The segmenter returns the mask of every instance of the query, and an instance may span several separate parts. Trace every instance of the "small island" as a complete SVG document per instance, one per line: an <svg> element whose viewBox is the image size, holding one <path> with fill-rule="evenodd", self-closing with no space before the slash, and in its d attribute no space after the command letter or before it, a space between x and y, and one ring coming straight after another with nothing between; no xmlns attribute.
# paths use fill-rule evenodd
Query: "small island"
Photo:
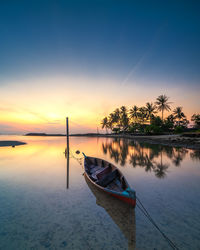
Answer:
<svg viewBox="0 0 200 250"><path fill-rule="evenodd" d="M40 133L28 133L24 135L27 136L67 136L64 134L54 134Z"/></svg>

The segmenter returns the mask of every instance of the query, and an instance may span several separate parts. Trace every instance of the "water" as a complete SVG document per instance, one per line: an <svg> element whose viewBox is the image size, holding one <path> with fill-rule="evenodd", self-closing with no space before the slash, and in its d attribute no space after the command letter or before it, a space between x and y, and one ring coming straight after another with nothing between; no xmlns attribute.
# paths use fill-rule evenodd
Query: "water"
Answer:
<svg viewBox="0 0 200 250"><path fill-rule="evenodd" d="M82 156L75 153L77 149L87 155L102 158L115 164L125 175L131 187L135 189L139 198L160 227L180 249L200 249L200 151L195 151L149 144L140 144L136 141L95 138L74 137L70 138L70 148L71 154L69 170L69 180L67 174L66 160L64 152L66 146L65 137L32 137L0 136L0 140L21 140L29 144L15 147L0 147L0 250L12 249L104 249L170 249L170 247L157 231L137 208L133 211L120 203L101 194L87 183L83 175L83 169L78 160L74 156L81 158Z"/></svg>

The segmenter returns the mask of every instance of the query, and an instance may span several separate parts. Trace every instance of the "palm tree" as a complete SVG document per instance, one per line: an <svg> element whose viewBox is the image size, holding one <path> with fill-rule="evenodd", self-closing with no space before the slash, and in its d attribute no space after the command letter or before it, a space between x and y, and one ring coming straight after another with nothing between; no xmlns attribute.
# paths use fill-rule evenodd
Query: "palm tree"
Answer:
<svg viewBox="0 0 200 250"><path fill-rule="evenodd" d="M171 102L168 102L169 99L170 98L165 95L161 95L159 96L158 96L156 100L158 100L154 103L157 105L157 110L162 112L162 122L163 120L163 116L164 110L168 111L171 110L170 106Z"/></svg>
<svg viewBox="0 0 200 250"><path fill-rule="evenodd" d="M180 107L175 108L173 112L175 119L178 119L178 126L180 126L181 119L184 119L185 117L185 115L182 110L183 108L179 106Z"/></svg>
<svg viewBox="0 0 200 250"><path fill-rule="evenodd" d="M137 106L135 105L130 109L129 114L130 114L130 118L131 118L136 122L137 122L138 116L138 110L139 110Z"/></svg>
<svg viewBox="0 0 200 250"><path fill-rule="evenodd" d="M112 131L113 125L114 127L115 120L114 113L113 112L109 114L108 121L109 127Z"/></svg>
<svg viewBox="0 0 200 250"><path fill-rule="evenodd" d="M106 132L107 134L107 130L109 127L109 122L107 117L103 118L103 119L101 123L102 127L102 129L106 128Z"/></svg>
<svg viewBox="0 0 200 250"><path fill-rule="evenodd" d="M120 121L120 111L118 108L114 110L113 115L113 120L115 124L119 127L120 127L120 123L119 125Z"/></svg>
<svg viewBox="0 0 200 250"><path fill-rule="evenodd" d="M127 108L125 106L121 106L120 111L120 122L123 128L124 131L126 128L127 128L129 124L129 120L127 112Z"/></svg>
<svg viewBox="0 0 200 250"><path fill-rule="evenodd" d="M144 123L145 120L147 116L146 108L144 107L140 107L139 110L138 115L138 119L139 117L140 122Z"/></svg>
<svg viewBox="0 0 200 250"><path fill-rule="evenodd" d="M156 112L157 114L156 110L156 106L152 103L147 102L146 105L146 111L147 119L149 119L150 121L151 124L151 120L154 115Z"/></svg>
<svg viewBox="0 0 200 250"><path fill-rule="evenodd" d="M191 118L191 121L193 121L195 125L196 128L200 128L200 114L193 114Z"/></svg>

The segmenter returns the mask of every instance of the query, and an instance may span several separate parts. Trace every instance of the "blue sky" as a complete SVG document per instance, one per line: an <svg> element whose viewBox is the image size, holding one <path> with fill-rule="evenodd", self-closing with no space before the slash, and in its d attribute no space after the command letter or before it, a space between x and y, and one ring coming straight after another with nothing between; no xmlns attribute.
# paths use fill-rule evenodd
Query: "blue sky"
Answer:
<svg viewBox="0 0 200 250"><path fill-rule="evenodd" d="M124 102L119 104L131 105L130 101L126 103L127 96L129 91L141 90L144 100L148 101L153 99L160 94L167 94L180 102L176 105L185 105L184 101L189 93L188 102L192 100L194 104L187 104L186 111L196 112L200 107L197 93L200 89L200 1L109 1L75 1L43 1L0 1L0 28L1 32L0 47L0 83L1 93L8 95L4 105L9 105L9 99L13 98L13 91L17 92L21 87L34 89L36 78L45 89L48 85L45 79L43 84L41 79L58 78L80 78L89 79L88 84L85 80L77 82L76 89L99 88L99 84L103 85L106 92L109 80L114 88L119 88L119 93L114 97L118 98L124 88ZM67 85L57 81L58 88L73 88L73 86ZM179 99L177 95L178 91L183 98ZM35 108L31 106L31 112L35 112ZM114 100L113 105L109 102L109 107L114 106ZM144 93L144 89L149 90ZM133 99L138 99L133 95Z"/></svg>

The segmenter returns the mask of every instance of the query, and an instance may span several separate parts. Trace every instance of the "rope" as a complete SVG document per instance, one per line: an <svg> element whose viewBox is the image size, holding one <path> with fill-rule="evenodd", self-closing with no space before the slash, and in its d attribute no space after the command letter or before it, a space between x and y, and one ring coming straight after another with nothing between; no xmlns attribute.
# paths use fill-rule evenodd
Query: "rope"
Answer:
<svg viewBox="0 0 200 250"><path fill-rule="evenodd" d="M85 157L78 157L74 156L74 155L70 148L69 149L69 158L73 158L74 159L78 162L80 166L82 166L83 169L82 163L82 159ZM65 157L67 157L66 148L64 153L65 155Z"/></svg>
<svg viewBox="0 0 200 250"><path fill-rule="evenodd" d="M140 201L138 197L136 197L136 198L139 203L140 204L136 203L137 206L141 211L149 220L156 228L162 235L168 243L172 248L172 249L179 250L179 248L166 236L164 232L162 232L162 231L155 222L150 215L143 205L141 201Z"/></svg>

